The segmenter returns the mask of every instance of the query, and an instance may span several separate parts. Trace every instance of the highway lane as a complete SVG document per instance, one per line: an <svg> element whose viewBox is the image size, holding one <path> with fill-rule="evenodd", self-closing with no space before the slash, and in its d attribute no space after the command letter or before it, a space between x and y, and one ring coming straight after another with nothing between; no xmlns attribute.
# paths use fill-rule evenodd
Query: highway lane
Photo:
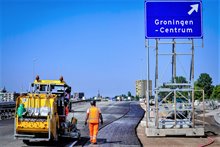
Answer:
<svg viewBox="0 0 220 147"><path fill-rule="evenodd" d="M104 118L104 126L100 126L100 130L98 136L98 145L101 146L141 146L141 143L140 143L136 134L136 127L139 122L142 118L144 114L143 110L137 102L116 102L118 103L114 103L114 105L107 107L101 107L101 110L103 114ZM89 146L90 144L88 140L89 140L88 133L87 135L87 140L86 144L80 144L82 145ZM106 123L105 118L107 121ZM106 119L107 116L108 119Z"/></svg>
<svg viewBox="0 0 220 147"><path fill-rule="evenodd" d="M20 145L22 142L23 141L17 141L13 139L14 135L13 137L14 133L14 120L12 119L8 120L0 120L0 147L11 146L11 144L17 144L17 142L19 142Z"/></svg>
<svg viewBox="0 0 220 147"><path fill-rule="evenodd" d="M117 145L119 144L122 145L136 145L140 146L141 145L136 135L136 127L139 122L143 116L144 114L144 112L142 108L140 108L139 104L135 103L131 103L130 105L130 109L128 113L120 119L114 122L106 127L100 131L99 136L107 139L107 144L109 141L111 146L112 144Z"/></svg>
<svg viewBox="0 0 220 147"><path fill-rule="evenodd" d="M132 103L129 103L129 111L122 116L122 117L117 120L114 121L108 125L107 125L101 129L98 135L98 145L103 146L127 146L141 146L141 143L140 143L136 134L136 127L142 117L143 117L144 113L143 109L140 107L139 103L134 102L130 102ZM86 145L89 145L88 141Z"/></svg>
<svg viewBox="0 0 220 147"><path fill-rule="evenodd" d="M135 128L137 124L143 115L143 111L140 107L138 103L134 102L98 102L97 105L101 110L103 114L104 121L104 125L100 125L100 130L98 138L98 144L102 146L108 146L113 144L118 145L118 144L123 145L131 145L140 146L140 144L135 133ZM42 142L32 144L35 146L71 146L74 142L74 146L85 146L89 145L89 135L88 126L84 126L84 123L86 114L86 110L90 107L89 103L82 104L73 106L74 112L70 114L78 119L78 127L81 131L81 136L82 136L80 140L76 142L76 140L72 139L62 139L58 142L54 143ZM8 147L23 146L27 146L20 140L13 140L13 120L2 120L0 123L0 146ZM110 136L107 135L110 134ZM130 136L125 136L128 135Z"/></svg>

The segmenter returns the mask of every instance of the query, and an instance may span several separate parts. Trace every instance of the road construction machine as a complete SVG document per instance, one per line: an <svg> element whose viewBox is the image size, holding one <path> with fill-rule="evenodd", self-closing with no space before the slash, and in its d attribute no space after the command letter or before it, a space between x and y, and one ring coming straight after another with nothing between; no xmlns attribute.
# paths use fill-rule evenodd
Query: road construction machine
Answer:
<svg viewBox="0 0 220 147"><path fill-rule="evenodd" d="M38 75L35 80L31 85L31 89L29 93L19 96L16 101L16 111L14 127L14 135L15 139L22 139L24 143L28 144L33 141L57 141L61 137L68 137L78 139L80 138L80 131L76 128L77 119L73 117L69 120L67 120L68 108L72 109L69 104L70 95L71 91L71 87L66 84L62 77L58 80L40 80Z"/></svg>

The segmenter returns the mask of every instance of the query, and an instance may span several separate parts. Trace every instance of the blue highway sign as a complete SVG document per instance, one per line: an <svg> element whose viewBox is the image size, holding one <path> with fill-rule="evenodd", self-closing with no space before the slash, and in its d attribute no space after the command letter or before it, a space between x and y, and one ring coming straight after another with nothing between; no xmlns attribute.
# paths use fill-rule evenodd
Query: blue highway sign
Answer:
<svg viewBox="0 0 220 147"><path fill-rule="evenodd" d="M146 0L145 3L145 37L146 39L155 38L201 38L203 37L202 26L202 3L200 0L190 1L158 1Z"/></svg>

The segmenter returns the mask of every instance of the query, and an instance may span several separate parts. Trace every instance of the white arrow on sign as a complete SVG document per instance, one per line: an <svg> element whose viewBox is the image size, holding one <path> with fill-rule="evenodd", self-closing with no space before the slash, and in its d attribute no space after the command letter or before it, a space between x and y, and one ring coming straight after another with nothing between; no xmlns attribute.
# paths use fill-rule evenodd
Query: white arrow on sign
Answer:
<svg viewBox="0 0 220 147"><path fill-rule="evenodd" d="M198 5L200 4L195 4L193 5L189 5L193 8L187 13L190 15L195 11L198 12Z"/></svg>

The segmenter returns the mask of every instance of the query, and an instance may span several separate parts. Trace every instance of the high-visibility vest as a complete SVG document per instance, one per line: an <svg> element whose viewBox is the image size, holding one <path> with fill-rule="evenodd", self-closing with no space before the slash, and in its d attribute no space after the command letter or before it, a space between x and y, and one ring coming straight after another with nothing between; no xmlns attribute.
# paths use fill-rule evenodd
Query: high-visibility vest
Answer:
<svg viewBox="0 0 220 147"><path fill-rule="evenodd" d="M99 123L99 114L100 116L99 112L100 113L98 108L93 106L89 109L89 123Z"/></svg>

